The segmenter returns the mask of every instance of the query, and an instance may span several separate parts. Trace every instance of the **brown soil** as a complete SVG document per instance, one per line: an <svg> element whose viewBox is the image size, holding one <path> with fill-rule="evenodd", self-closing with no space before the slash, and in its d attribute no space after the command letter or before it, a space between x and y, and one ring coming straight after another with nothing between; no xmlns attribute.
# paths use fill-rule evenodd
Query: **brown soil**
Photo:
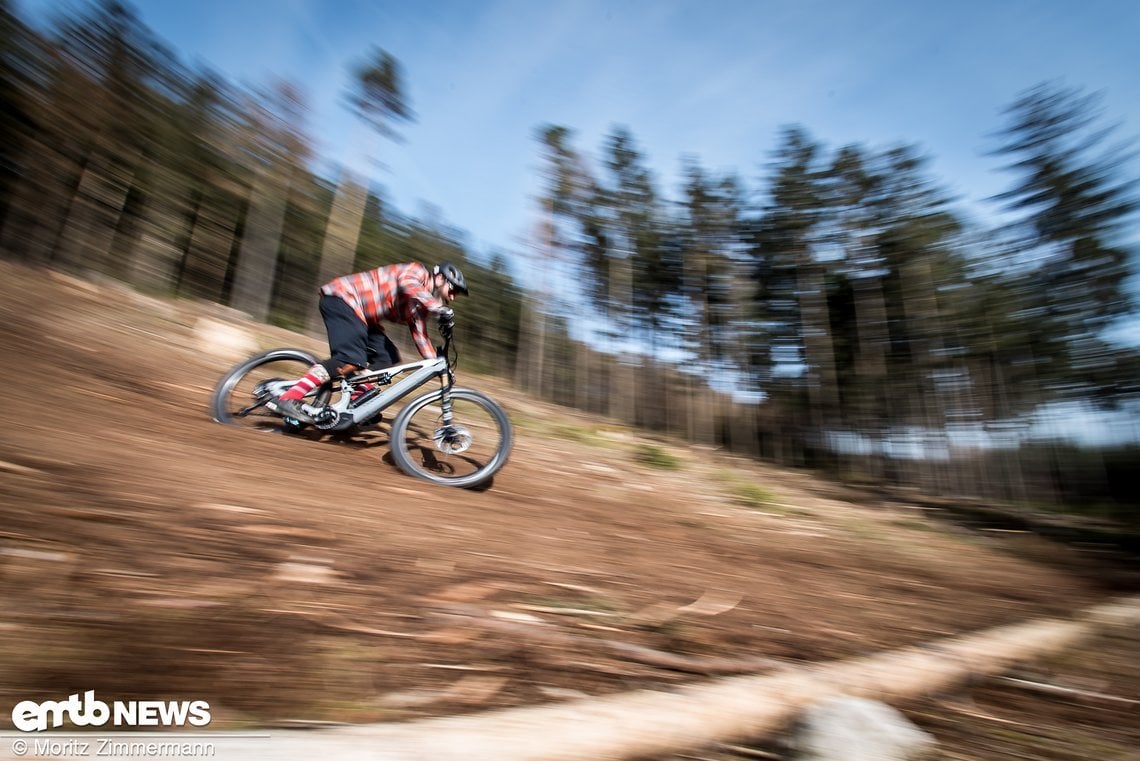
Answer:
<svg viewBox="0 0 1140 761"><path fill-rule="evenodd" d="M386 459L386 426L349 438L270 435L218 425L207 414L211 387L234 360L197 343L197 320L222 314L216 306L148 298L122 289L0 263L0 337L15 414L0 436L0 588L8 614L0 624L0 704L91 689L113 696L209 700L216 727L295 723L399 720L676 684L717 674L764 670L775 662L842 658L1040 616L1064 616L1103 597L1137 587L1104 560L1023 532L978 531L954 526L914 504L859 498L811 476L665 442L528 399L497 379L461 375L461 383L488 391L510 411L518 434L511 461L485 492L435 487L405 476ZM322 341L245 323L263 347L298 344L320 353ZM947 708L929 721L952 733L955 714ZM1134 637L1121 654L1137 662ZM1138 689L1135 671L1124 689Z"/></svg>

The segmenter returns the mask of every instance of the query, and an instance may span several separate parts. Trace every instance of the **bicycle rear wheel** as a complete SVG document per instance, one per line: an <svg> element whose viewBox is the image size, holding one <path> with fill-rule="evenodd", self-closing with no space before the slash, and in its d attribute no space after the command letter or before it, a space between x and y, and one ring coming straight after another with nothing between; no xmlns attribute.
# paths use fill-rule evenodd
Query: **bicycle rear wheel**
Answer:
<svg viewBox="0 0 1140 761"><path fill-rule="evenodd" d="M450 393L452 404L452 426L445 427L442 420L442 390L420 396L408 403L393 421L390 437L392 456L399 468L409 475L441 485L468 488L482 485L506 463L512 447L512 429L506 414L499 405L482 393L467 388L453 388Z"/></svg>
<svg viewBox="0 0 1140 761"><path fill-rule="evenodd" d="M233 369L222 378L215 390L211 402L211 412L214 420L221 423L258 429L279 429L284 419L264 406L266 402L275 397L303 376L318 360L312 355L299 349L275 349L253 357ZM331 396L331 385L326 383L305 400L310 404L326 404Z"/></svg>

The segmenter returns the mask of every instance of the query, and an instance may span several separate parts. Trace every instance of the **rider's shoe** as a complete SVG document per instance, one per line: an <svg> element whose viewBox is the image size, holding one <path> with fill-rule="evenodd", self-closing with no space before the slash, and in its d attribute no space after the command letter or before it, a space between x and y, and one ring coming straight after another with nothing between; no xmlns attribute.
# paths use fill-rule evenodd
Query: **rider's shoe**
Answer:
<svg viewBox="0 0 1140 761"><path fill-rule="evenodd" d="M267 402L266 406L288 420L294 420L302 423L311 424L315 424L316 421L307 413L303 410L299 401L290 399L286 400L279 399Z"/></svg>

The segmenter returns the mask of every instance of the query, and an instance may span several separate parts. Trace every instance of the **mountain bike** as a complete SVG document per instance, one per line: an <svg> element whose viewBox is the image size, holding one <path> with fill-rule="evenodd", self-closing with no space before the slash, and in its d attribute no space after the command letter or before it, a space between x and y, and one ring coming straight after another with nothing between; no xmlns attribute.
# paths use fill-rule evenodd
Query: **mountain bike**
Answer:
<svg viewBox="0 0 1140 761"><path fill-rule="evenodd" d="M311 424L280 416L265 405L293 386L318 359L307 351L294 348L275 349L253 356L228 372L217 385L211 403L212 418L219 423L263 429L300 431L308 427L330 433L349 433L377 426L383 411L436 379L441 387L414 398L401 408L390 424L389 445L395 464L406 474L438 484L464 488L484 486L507 461L512 447L512 427L504 410L488 396L475 390L454 385L458 356L450 324L441 324L442 349L437 357L375 370L368 370L325 383L306 396L301 407L315 421Z"/></svg>

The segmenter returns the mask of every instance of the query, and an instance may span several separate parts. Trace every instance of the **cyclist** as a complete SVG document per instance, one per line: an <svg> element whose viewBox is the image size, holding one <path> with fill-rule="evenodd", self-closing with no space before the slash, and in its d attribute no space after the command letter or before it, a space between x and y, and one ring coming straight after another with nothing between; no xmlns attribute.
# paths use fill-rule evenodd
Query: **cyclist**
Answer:
<svg viewBox="0 0 1140 761"><path fill-rule="evenodd" d="M366 368L379 369L399 364L399 350L384 331L383 321L408 325L413 340L422 357L427 359L436 357L436 350L427 332L428 313L437 315L441 323L450 327L454 321L454 312L448 305L457 294L469 294L464 277L456 266L447 262L438 263L430 270L418 261L386 266L337 278L322 286L319 308L325 325L331 357L316 364L293 386L266 406L284 417L311 424L315 421L301 408L301 400L314 389L334 378L343 377Z"/></svg>

